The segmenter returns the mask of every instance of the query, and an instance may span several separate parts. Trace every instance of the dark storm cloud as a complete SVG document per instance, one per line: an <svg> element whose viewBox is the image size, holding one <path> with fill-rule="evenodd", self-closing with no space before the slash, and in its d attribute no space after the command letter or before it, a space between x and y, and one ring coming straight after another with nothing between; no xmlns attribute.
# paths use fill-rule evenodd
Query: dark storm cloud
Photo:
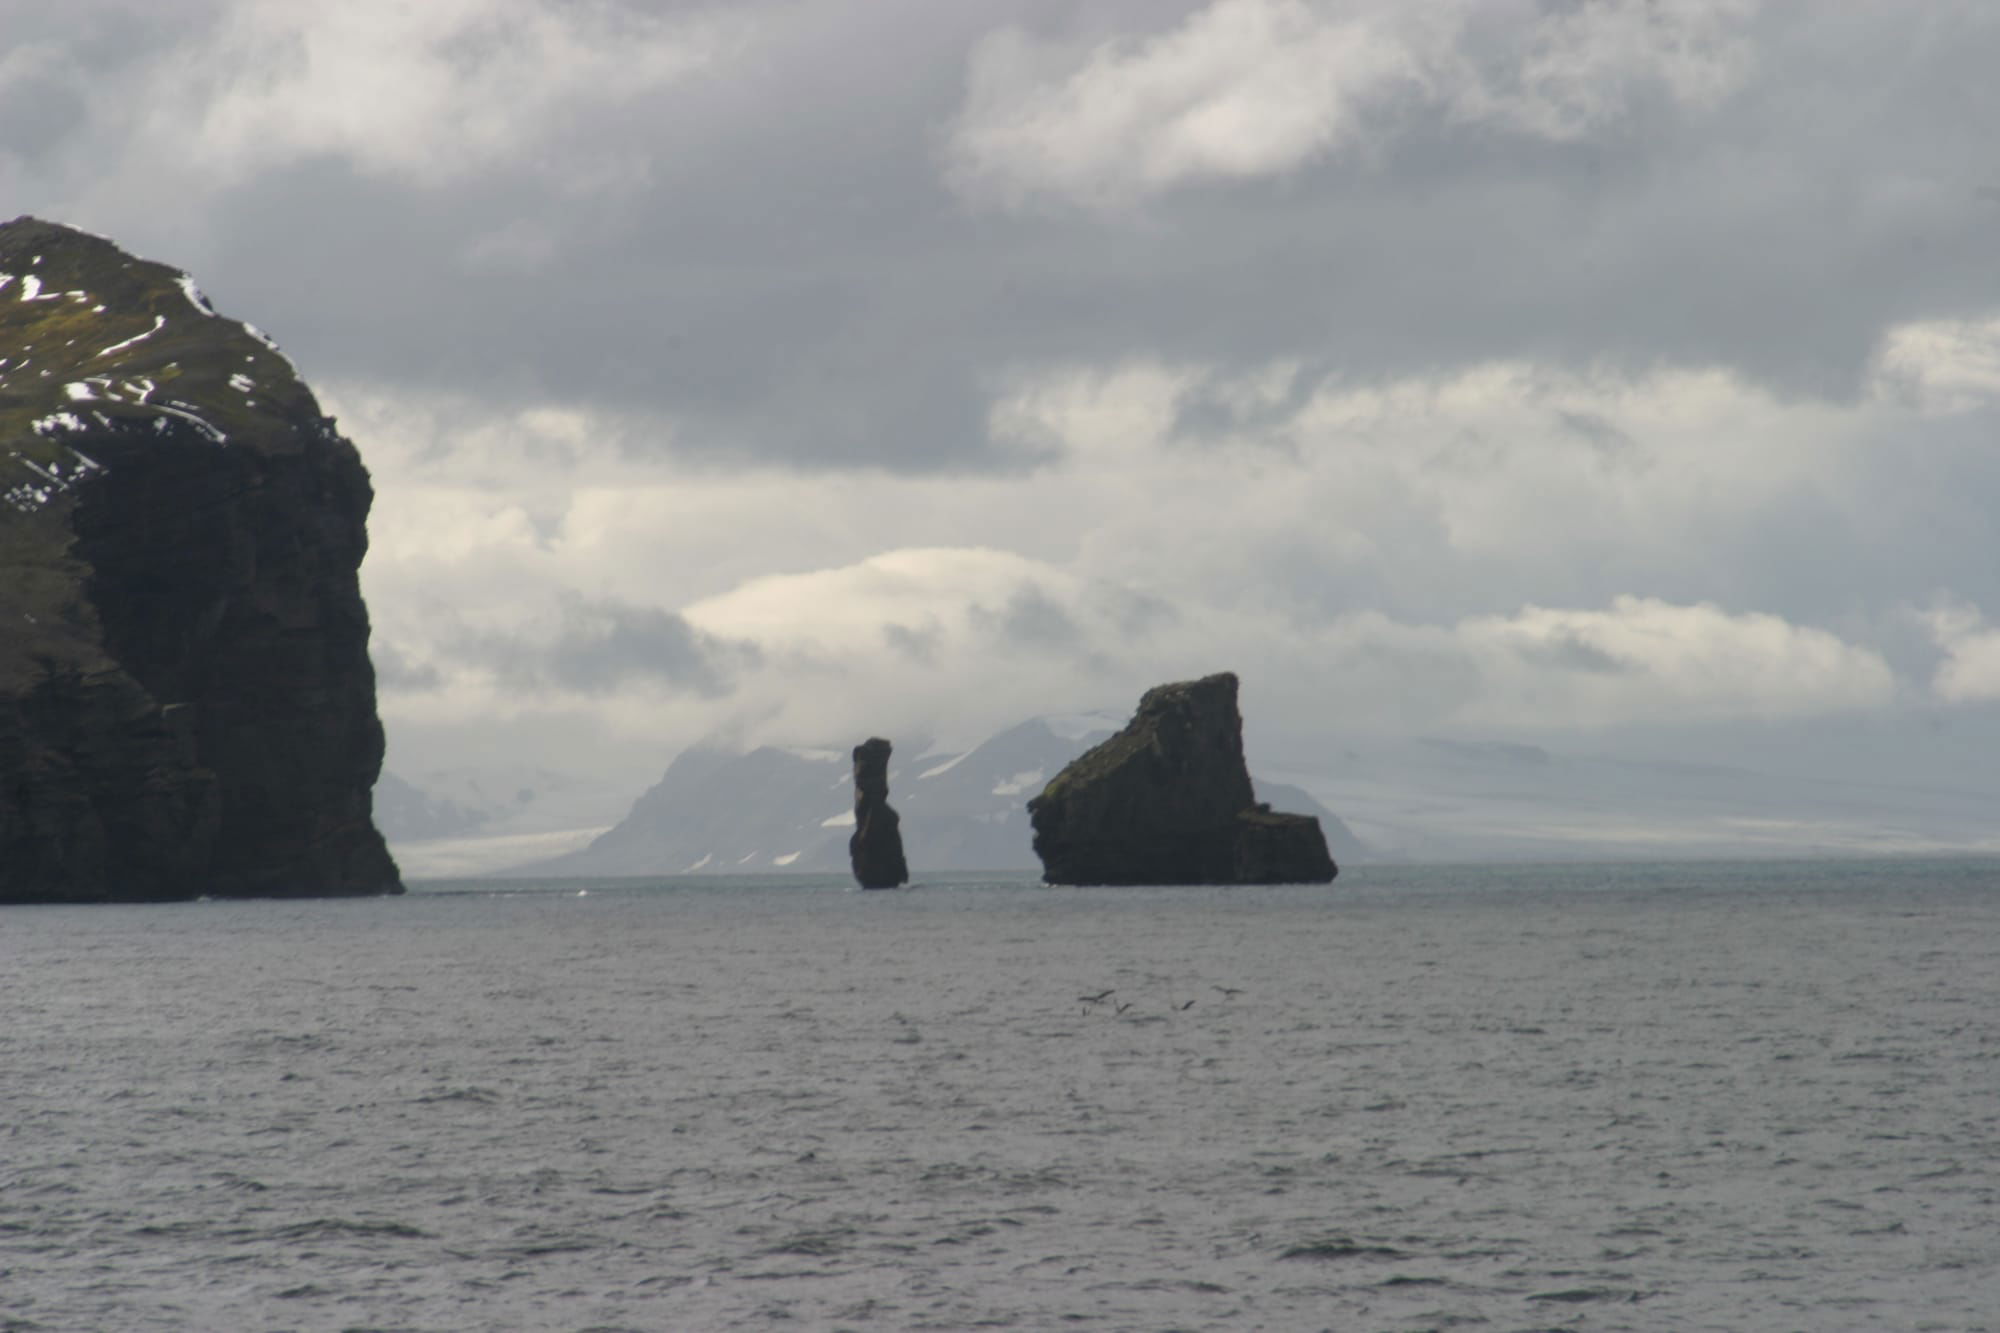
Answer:
<svg viewBox="0 0 2000 1333"><path fill-rule="evenodd" d="M1556 671L1592 674L1619 674L1637 670L1636 664L1621 659L1572 632L1564 631L1521 649L1521 656L1530 663Z"/></svg>
<svg viewBox="0 0 2000 1333"><path fill-rule="evenodd" d="M1199 382L1176 403L1174 434L1179 440L1200 444L1224 441L1241 434L1268 437L1297 414L1309 400L1313 391L1326 383L1336 372L1334 368L1322 365L1313 367L1301 366L1291 373L1278 392L1249 401L1228 393L1213 381Z"/></svg>
<svg viewBox="0 0 2000 1333"><path fill-rule="evenodd" d="M914 628L900 623L887 623L882 626L883 641L891 649L909 661L927 665L934 661L943 638L942 627L934 624Z"/></svg>
<svg viewBox="0 0 2000 1333"><path fill-rule="evenodd" d="M0 169L10 160L56 176L83 171L90 166L89 146L81 141L93 102L128 96L132 82L174 45L209 34L224 0L181 0L171 5L151 0L70 0L58 5L36 0L0 0Z"/></svg>
<svg viewBox="0 0 2000 1333"><path fill-rule="evenodd" d="M1624 431L1599 414L1558 410L1555 417L1561 426L1588 442L1605 460L1630 457L1637 448L1636 442Z"/></svg>
<svg viewBox="0 0 2000 1333"><path fill-rule="evenodd" d="M1047 588L1031 583L1016 586L999 605L973 604L966 609L969 626L1002 647L1069 656L1090 655L1103 646L1106 638L1128 647L1174 626L1180 618L1173 606L1159 598L1106 583L1084 587L1074 605L1067 605ZM905 652L916 646L901 632L891 641Z"/></svg>
<svg viewBox="0 0 2000 1333"><path fill-rule="evenodd" d="M558 604L559 620L552 633L510 632L464 628L446 637L447 651L456 660L490 672L505 685L523 690L557 689L585 695L605 695L636 683L654 683L712 699L730 693L736 673L757 664L761 656L755 646L728 642L694 629L678 613L563 593Z"/></svg>
<svg viewBox="0 0 2000 1333"><path fill-rule="evenodd" d="M503 403L575 399L662 414L678 449L814 465L959 470L1021 464L986 438L989 398L1014 369L1142 354L1227 368L1298 357L1314 375L1403 374L1516 355L1592 365L1725 364L1790 391L1851 394L1885 324L2000 303L1988 129L2000 120L2000 23L1972 8L1778 9L1749 28L1754 70L1713 109L1687 109L1641 90L1602 125L1561 143L1402 96L1368 109L1358 147L1312 155L1285 173L1161 190L1110 216L1050 199L1022 211L952 189L953 145L976 43L1004 25L1056 47L1121 51L1175 27L1196 5L1030 3L966 6L905 3L741 7L755 36L697 71L630 100L566 107L516 153L443 173L395 173L332 151L271 163L202 202L186 261L225 306L266 326L317 375L466 390ZM1506 89L1504 23L1489 17L1460 40L1466 68ZM198 41L159 20L130 29L115 64L149 41L159 64ZM61 138L77 89L33 98ZM103 81L91 97L137 96L138 82Z"/></svg>
<svg viewBox="0 0 2000 1333"><path fill-rule="evenodd" d="M88 105L82 92L53 72L36 72L11 80L0 88L0 152L35 163L61 151L65 138L84 122Z"/></svg>
<svg viewBox="0 0 2000 1333"><path fill-rule="evenodd" d="M968 221L937 179L937 131L960 95L959 52L983 21L954 7L878 6L828 21L795 15L750 57L563 127L532 162L498 164L446 185L385 175L343 156L323 155L273 168L237 185L218 201L212 253L201 275L217 300L251 312L319 373L452 385L514 401L581 399L665 412L684 425L677 442L695 451L841 463L931 458L948 467L983 450L987 388L981 324L993 317L985 282L966 274ZM627 153L644 171L609 187L609 202L580 201L552 187L540 165L571 152ZM481 263L487 242L512 230L548 238L537 261L510 266Z"/></svg>
<svg viewBox="0 0 2000 1333"><path fill-rule="evenodd" d="M418 692L436 690L444 684L442 674L432 665L414 663L393 644L378 639L369 646L378 688L384 691Z"/></svg>
<svg viewBox="0 0 2000 1333"><path fill-rule="evenodd" d="M1137 639L1175 625L1180 619L1179 613L1170 603L1158 597L1135 592L1129 589L1106 586L1093 590L1092 604L1120 634L1129 639Z"/></svg>
<svg viewBox="0 0 2000 1333"><path fill-rule="evenodd" d="M969 620L974 628L1010 644L1049 650L1072 650L1085 641L1085 636L1071 615L1044 590L1032 585L1023 585L1014 591L1003 606L996 610L980 606L969 608Z"/></svg>

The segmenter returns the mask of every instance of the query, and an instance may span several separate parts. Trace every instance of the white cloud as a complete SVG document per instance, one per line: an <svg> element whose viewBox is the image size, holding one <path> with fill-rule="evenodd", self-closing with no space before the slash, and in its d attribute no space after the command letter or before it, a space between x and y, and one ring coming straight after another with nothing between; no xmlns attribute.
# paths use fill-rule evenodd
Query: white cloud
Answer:
<svg viewBox="0 0 2000 1333"><path fill-rule="evenodd" d="M1669 719L1697 721L1739 717L1769 720L1879 707L1894 700L1895 677L1880 654L1821 629L1798 626L1766 613L1733 613L1709 604L1676 605L1652 598L1619 596L1601 611L1528 607L1509 617L1473 617L1457 626L1455 638L1480 669L1482 692L1465 708L1464 719L1516 726L1608 725Z"/></svg>
<svg viewBox="0 0 2000 1333"><path fill-rule="evenodd" d="M1133 659L1161 651L1152 631L1171 616L1141 594L1010 552L985 547L888 550L848 566L760 578L685 608L688 622L706 634L756 644L768 668L762 677L744 683L745 705L761 739L822 740L899 718L928 732L954 728L971 735L1048 709L1053 698L1066 703L1121 693Z"/></svg>
<svg viewBox="0 0 2000 1333"><path fill-rule="evenodd" d="M729 49L731 30L711 16L693 22L608 3L550 5L533 0L347 0L333 6L288 0L240 0L202 46L157 70L154 111L172 125L179 156L231 180L319 154L346 158L362 170L436 184L506 159L526 158L581 106L617 104L701 68ZM545 164L558 177L588 179L603 163L571 161Z"/></svg>
<svg viewBox="0 0 2000 1333"><path fill-rule="evenodd" d="M1969 703L2000 699L2000 628L1991 627L1978 607L1948 598L1919 614L1943 656L1930 685L1935 696L1949 703Z"/></svg>
<svg viewBox="0 0 2000 1333"><path fill-rule="evenodd" d="M1350 137L1361 105L1417 78L1417 62L1405 44L1368 21L1328 21L1298 0L1220 0L1171 32L1140 44L1104 46L1085 55L1078 67L1048 77L1049 54L1018 32L1000 32L980 45L973 58L968 99L954 144L967 181L991 185L1016 202L1027 192L1047 190L1099 204L1192 181L1279 175Z"/></svg>
<svg viewBox="0 0 2000 1333"><path fill-rule="evenodd" d="M398 721L457 725L560 709L669 750L721 727L747 739L813 744L862 728L965 734L1041 711L1114 705L1157 680L1233 667L1300 727L1555 730L1722 719L1813 717L1892 703L1897 679L1876 645L1784 613L1783 586L1765 571L1771 523L1811 487L1810 522L1871 511L1870 460L1923 421L1897 402L1783 399L1723 370L1565 373L1519 361L1375 381L1319 378L1286 360L1240 372L1144 360L1023 373L992 403L992 428L1039 460L1020 472L967 478L719 466L640 447L673 424L554 402L510 418L474 402L344 388L337 403L378 478L374 547L364 574L379 637L406 667L387 707ZM478 667L465 646L669 645L678 615L716 664L704 699L645 677ZM613 634L584 635L574 598L617 610Z"/></svg>
<svg viewBox="0 0 2000 1333"><path fill-rule="evenodd" d="M1006 28L987 37L971 56L966 97L951 138L952 177L964 194L1016 206L1047 196L1095 208L1119 207L1180 186L1282 176L1348 148L1393 136L1399 117L1417 108L1535 138L1562 141L1584 138L1620 121L1648 97L1690 112L1712 109L1743 84L1755 63L1743 27L1756 6L1744 0L1619 0L1549 9L1472 2L1384 7L1327 0L1216 0L1169 32L1074 49Z"/></svg>
<svg viewBox="0 0 2000 1333"><path fill-rule="evenodd" d="M1981 318L1947 319L1910 322L1886 331L1876 357L1877 391L1909 402L1930 415L1956 415L2000 403L2000 314Z"/></svg>
<svg viewBox="0 0 2000 1333"><path fill-rule="evenodd" d="M995 405L993 430L1059 456L1045 490L1063 515L1076 514L1084 556L1109 577L1144 580L1161 559L1161 534L1173 533L1170 560L1177 577L1215 597L1269 598L1302 581L1405 614L1453 613L1525 589L1542 601L1588 600L1638 588L1660 572L1728 576L1773 509L1812 493L1839 495L1883 409L1781 398L1735 374L1714 369L1572 373L1506 360L1451 373L1354 382L1335 376L1310 384L1287 362L1241 374L1151 362L1055 369L1022 381ZM1800 488L1801 475L1818 476L1814 493Z"/></svg>
<svg viewBox="0 0 2000 1333"><path fill-rule="evenodd" d="M1623 595L1598 609L1530 607L1443 624L1415 624L1364 611L1304 629L1280 615L1252 606L1180 604L992 549L894 550L847 567L763 579L686 609L689 622L710 635L758 644L774 676L744 689L763 696L762 739L809 739L816 720L837 735L889 716L918 716L929 729L956 723L976 731L1034 713L1115 703L1160 680L1227 667L1241 670L1273 713L1298 718L1330 711L1353 729L1474 727L1575 729L1660 720L1785 719L1880 706L1894 698L1894 675L1880 654L1817 628L1794 625L1777 616Z"/></svg>
<svg viewBox="0 0 2000 1333"><path fill-rule="evenodd" d="M713 633L751 639L792 652L838 651L867 654L881 650L884 625L949 627L954 638L966 637L974 608L1002 601L1018 589L1060 586L1067 599L1075 597L1075 580L1061 571L1007 551L984 548L894 549L842 568L753 579L720 596L687 607L690 620Z"/></svg>
<svg viewBox="0 0 2000 1333"><path fill-rule="evenodd" d="M1488 120L1554 141L1581 139L1623 118L1639 99L1654 91L1682 110L1706 111L1719 105L1749 79L1756 61L1745 28L1757 8L1756 0L1669 0L1665 3L1604 1L1546 8L1529 23L1517 13L1499 21L1517 23L1517 41L1502 48L1508 52L1496 75L1453 80L1454 112L1463 119Z"/></svg>

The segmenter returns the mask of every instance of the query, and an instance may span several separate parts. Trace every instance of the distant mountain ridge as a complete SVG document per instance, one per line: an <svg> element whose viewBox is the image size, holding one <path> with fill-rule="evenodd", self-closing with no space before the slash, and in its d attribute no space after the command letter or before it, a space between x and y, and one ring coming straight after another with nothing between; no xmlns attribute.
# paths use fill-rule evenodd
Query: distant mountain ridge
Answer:
<svg viewBox="0 0 2000 1333"><path fill-rule="evenodd" d="M651 875L798 872L843 873L849 869L847 841L853 827L851 762L845 750L762 747L744 754L698 745L680 754L623 820L577 851L503 872L508 874ZM958 754L935 752L891 759L890 800L902 815L902 835L912 875L919 883L928 870L1037 870L1025 803L1073 758L1123 725L1121 720L1091 715L1032 718ZM1300 788L1257 782L1259 800L1319 817L1336 860L1366 859L1369 853L1342 821Z"/></svg>
<svg viewBox="0 0 2000 1333"><path fill-rule="evenodd" d="M1767 767L1699 758L1706 745L1685 744L1663 755L1644 748L1591 753L1476 737L1350 735L1301 747L1268 732L1250 745L1264 756L1255 777L1259 797L1277 808L1318 814L1341 867L1368 862L1512 862L1917 855L2000 853L1992 815L2000 784L1977 760L1996 739L1981 732L1937 734L1952 743L1960 765L1931 779L1907 767L1886 774L1836 757L1860 752L1876 733L1842 737L1823 721L1814 734L1835 733L1824 747L1770 752ZM377 789L377 811L407 871L420 878L491 875L582 849L628 815L649 775L588 775L514 763L500 766L425 769L401 773L418 792ZM915 874L964 864L976 869L1034 869L1024 827L1012 821L1038 785L1122 718L1039 718L1064 744L1001 736L963 753L930 751L915 737L898 746L891 801L925 823L906 829ZM820 839L843 850L847 827L821 827L852 808L845 753L828 748L812 766L812 799L795 826L739 841L732 854L661 836L656 868L606 873L672 873L714 852L703 872L747 856L740 870L771 869L773 857L801 851L791 866L842 872L844 863L812 851ZM748 756L720 751L686 759L683 777L709 772L687 799L699 806L703 783L734 789L729 766ZM944 795L904 800L959 770L974 826L943 820ZM971 866L997 840L995 864Z"/></svg>

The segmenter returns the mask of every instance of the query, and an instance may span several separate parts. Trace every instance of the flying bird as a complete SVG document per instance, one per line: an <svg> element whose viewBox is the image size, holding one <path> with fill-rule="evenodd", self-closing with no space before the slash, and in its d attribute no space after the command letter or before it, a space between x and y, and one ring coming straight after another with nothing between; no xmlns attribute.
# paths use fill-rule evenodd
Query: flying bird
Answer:
<svg viewBox="0 0 2000 1333"><path fill-rule="evenodd" d="M1115 993L1115 988L1105 990L1094 995L1086 995L1078 997L1081 1002L1088 1004L1094 1004L1102 1002Z"/></svg>

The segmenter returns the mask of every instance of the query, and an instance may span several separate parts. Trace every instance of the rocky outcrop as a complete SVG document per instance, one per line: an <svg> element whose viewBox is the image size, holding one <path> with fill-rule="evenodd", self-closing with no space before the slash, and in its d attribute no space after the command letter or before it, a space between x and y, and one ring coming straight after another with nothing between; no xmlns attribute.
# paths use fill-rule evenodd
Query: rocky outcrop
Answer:
<svg viewBox="0 0 2000 1333"><path fill-rule="evenodd" d="M25 217L0 226L0 901L174 900L199 896L317 896L400 892L398 872L371 820L370 795L383 747L357 578L372 490L354 447L337 433L286 357L251 328L216 315L184 273L132 258L104 239Z"/></svg>
<svg viewBox="0 0 2000 1333"><path fill-rule="evenodd" d="M855 829L849 840L850 861L855 878L863 889L894 888L906 883L909 877L900 831L900 817L888 803L888 763L893 749L889 740L871 738L853 749Z"/></svg>
<svg viewBox="0 0 2000 1333"><path fill-rule="evenodd" d="M1133 719L1122 731L1083 754L1056 776L1027 806L1046 882L1056 884L1234 884L1332 881L1337 872L1316 818L1275 812L1257 803L1243 758L1237 677L1224 672L1195 681L1157 686L1145 694Z"/></svg>
<svg viewBox="0 0 2000 1333"><path fill-rule="evenodd" d="M583 849L496 872L524 877L772 873L846 874L852 869L848 846L854 826L848 747L759 747L744 754L708 744L684 749L620 820ZM964 751L932 750L920 741L895 783L907 859L931 872L1039 870L1024 800L1085 750L1121 729L1125 716L1067 714L1022 721ZM375 790L376 821L404 861L431 856L429 848L396 846L399 827L411 840L460 832L463 823L411 817L411 804L434 802L448 814L459 804L485 810L463 785L450 789L450 799L404 788L387 769ZM1315 816L1338 863L1367 860L1371 852L1338 817L1300 788L1271 783L1251 774L1259 800ZM483 873L494 865L458 864L467 849L457 842L437 850L439 873ZM579 807L569 826L603 820ZM495 839L495 860L517 843Z"/></svg>

